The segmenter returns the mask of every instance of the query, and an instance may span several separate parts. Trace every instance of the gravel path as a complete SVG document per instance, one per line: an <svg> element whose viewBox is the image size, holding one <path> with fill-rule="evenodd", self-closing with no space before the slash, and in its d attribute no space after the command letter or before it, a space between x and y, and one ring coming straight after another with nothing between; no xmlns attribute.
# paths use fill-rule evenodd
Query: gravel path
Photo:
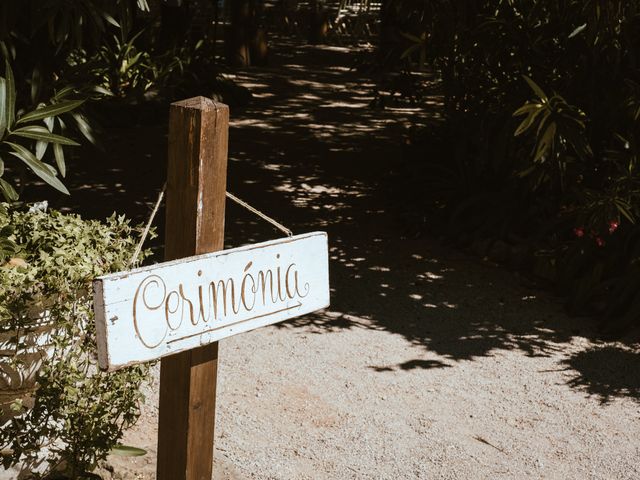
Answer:
<svg viewBox="0 0 640 480"><path fill-rule="evenodd" d="M386 180L401 160L405 120L428 123L436 114L409 108L369 110L372 86L348 68L356 58L350 50L334 47L302 47L281 43L270 69L244 71L236 79L256 92L255 102L245 111L232 111L229 178L230 190L265 210L298 233L319 229L330 232L332 304L326 311L221 341L216 434L216 479L494 479L499 478L640 479L640 366L637 342L605 343L596 340L589 320L567 318L558 299L529 287L525 279L488 263L438 245L436 225L422 225L425 236L416 236L395 196L405 186ZM146 457L130 459L111 458L115 478L154 479L157 383L152 386L143 419L125 441L150 450ZM275 230L230 204L226 223L229 247L276 237Z"/></svg>

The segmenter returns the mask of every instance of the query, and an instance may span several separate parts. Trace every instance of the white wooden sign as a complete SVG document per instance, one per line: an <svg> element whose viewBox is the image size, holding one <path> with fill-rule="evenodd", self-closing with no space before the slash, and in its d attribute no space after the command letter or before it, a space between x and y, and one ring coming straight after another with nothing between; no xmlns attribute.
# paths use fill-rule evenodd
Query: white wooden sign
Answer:
<svg viewBox="0 0 640 480"><path fill-rule="evenodd" d="M94 302L99 363L101 368L111 370L191 349L240 333L302 315L329 306L328 254L327 235L323 232L314 232L283 239L172 261L100 277L94 281Z"/></svg>

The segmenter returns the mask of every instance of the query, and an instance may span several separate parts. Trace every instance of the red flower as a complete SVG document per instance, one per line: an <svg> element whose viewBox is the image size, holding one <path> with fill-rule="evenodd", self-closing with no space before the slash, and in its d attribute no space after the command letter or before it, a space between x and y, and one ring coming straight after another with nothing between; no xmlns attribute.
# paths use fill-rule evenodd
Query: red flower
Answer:
<svg viewBox="0 0 640 480"><path fill-rule="evenodd" d="M609 222L609 234L613 234L617 229L619 226L619 222L615 220L613 220Z"/></svg>
<svg viewBox="0 0 640 480"><path fill-rule="evenodd" d="M573 229L573 231L574 235L579 238L583 237L585 232L583 227L577 227Z"/></svg>

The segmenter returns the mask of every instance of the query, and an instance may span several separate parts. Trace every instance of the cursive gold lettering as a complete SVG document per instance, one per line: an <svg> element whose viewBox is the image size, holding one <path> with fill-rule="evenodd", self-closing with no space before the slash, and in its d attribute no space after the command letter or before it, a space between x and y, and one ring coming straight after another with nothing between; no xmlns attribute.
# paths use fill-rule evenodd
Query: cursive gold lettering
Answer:
<svg viewBox="0 0 640 480"><path fill-rule="evenodd" d="M142 280L136 289L133 300L133 326L140 341L146 348L153 349L164 342L169 333L184 329L193 331L192 327L224 319L234 314L253 311L258 307L270 307L298 298L302 299L310 293L310 286L308 282L302 284L296 262L285 265L277 265L251 272L254 262L248 261L241 276L210 280L201 270L195 272L199 281L195 286L190 282L174 283L176 288L169 290L164 280L158 275L149 275ZM155 317L162 324L159 326L151 325ZM236 279L240 282L236 289ZM156 317L150 314L157 311ZM192 291L192 298L187 294Z"/></svg>
<svg viewBox="0 0 640 480"><path fill-rule="evenodd" d="M303 294L300 292L299 287L298 271L296 269L295 274L295 290L297 295L301 298L303 298L307 296L310 290L310 286L308 282L305 282L304 285L305 293Z"/></svg>
<svg viewBox="0 0 640 480"><path fill-rule="evenodd" d="M152 311L159 309L165 302L166 292L166 286L162 278L157 275L152 275L145 278L139 285L134 296L133 303L133 320L134 328L139 339L144 346L150 349L154 348L161 344L167 334L167 328L165 328L162 337L155 344L147 343L140 329L138 315L139 310L138 305L139 294L142 293L142 303L147 310ZM161 300L156 304L150 305L147 299L147 291L150 286L161 287L162 291Z"/></svg>
<svg viewBox="0 0 640 480"><path fill-rule="evenodd" d="M178 329L182 323L182 314L179 323L175 326L171 325L170 315L175 314L181 306L180 295L175 291L171 291L167 296L165 302L165 321L168 328L173 331ZM171 299L175 297L176 303L175 309L171 309Z"/></svg>
<svg viewBox="0 0 640 480"><path fill-rule="evenodd" d="M247 311L251 311L255 305L256 297L256 293L254 290L256 283L254 278L248 271L252 265L252 262L249 262L244 270L244 274L241 286L241 300L244 307ZM253 294L253 300L250 307L247 304L247 293L246 286L247 278L251 280L252 285L249 292Z"/></svg>
<svg viewBox="0 0 640 480"><path fill-rule="evenodd" d="M196 325L198 323L194 318L194 311L192 302L185 296L182 284L179 284L179 293L182 300L181 305L182 303L181 318L181 324L184 319L185 304L188 304L189 314L190 321L192 325Z"/></svg>

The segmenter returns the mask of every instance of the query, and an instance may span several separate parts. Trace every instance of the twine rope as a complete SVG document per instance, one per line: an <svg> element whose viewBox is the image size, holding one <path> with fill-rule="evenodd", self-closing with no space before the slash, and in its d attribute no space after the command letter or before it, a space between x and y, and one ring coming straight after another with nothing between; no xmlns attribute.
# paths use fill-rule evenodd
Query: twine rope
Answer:
<svg viewBox="0 0 640 480"><path fill-rule="evenodd" d="M133 255L130 262L130 266L134 265L137 261L138 257L140 254L144 243L148 235L154 219L158 211L164 196L166 189L166 181L163 186L158 195L156 202L141 236L139 243L137 245Z"/></svg>
<svg viewBox="0 0 640 480"><path fill-rule="evenodd" d="M165 182L158 195L156 202L147 222L130 262L130 266L133 266L137 261L150 230L156 215L163 200L167 185ZM284 233L289 237L293 237L293 232L288 228L283 225L256 208L227 191L225 193L226 197L243 207L257 216L268 222Z"/></svg>
<svg viewBox="0 0 640 480"><path fill-rule="evenodd" d="M243 207L261 218L266 221L270 223L289 237L293 237L293 232L288 228L278 222L274 219L268 216L259 210L227 191L225 196Z"/></svg>

